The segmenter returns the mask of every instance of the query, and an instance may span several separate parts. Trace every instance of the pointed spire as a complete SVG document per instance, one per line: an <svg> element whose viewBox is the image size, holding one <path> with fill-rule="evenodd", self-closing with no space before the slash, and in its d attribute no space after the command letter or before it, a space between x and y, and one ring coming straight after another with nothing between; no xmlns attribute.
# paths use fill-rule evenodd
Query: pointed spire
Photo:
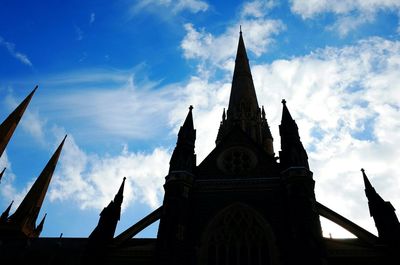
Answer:
<svg viewBox="0 0 400 265"><path fill-rule="evenodd" d="M279 128L281 139L281 144L280 159L281 169L284 170L290 167L304 167L309 170L308 157L306 152L302 144L298 131L298 127L295 121L292 117L286 105L286 101L284 98L282 101L283 106L281 124L280 123Z"/></svg>
<svg viewBox="0 0 400 265"><path fill-rule="evenodd" d="M273 140L265 115L265 111L263 117L258 103L249 63L241 29L240 30L239 38L235 62L235 66L232 81L229 103L226 115L226 122L222 121L217 135L216 144L218 145L226 135L235 128L241 128L244 132L264 149L268 155L274 156L273 145Z"/></svg>
<svg viewBox="0 0 400 265"><path fill-rule="evenodd" d="M105 244L109 242L113 239L118 221L120 220L121 209L121 205L123 200L123 194L126 177L124 177L121 185L117 193L114 198L114 200L110 202L108 206L104 208L100 214L98 225L96 227L89 236L89 245L100 245Z"/></svg>
<svg viewBox="0 0 400 265"><path fill-rule="evenodd" d="M178 140L170 161L170 168L169 172L176 170L185 170L191 172L195 166L196 162L194 151L196 136L196 130L194 129L192 111L194 107L190 106L189 111L183 125L180 128L178 135Z"/></svg>
<svg viewBox="0 0 400 265"><path fill-rule="evenodd" d="M35 232L36 236L38 237L41 233L43 229L45 220L47 215L47 213L45 213L45 214L38 226L36 227Z"/></svg>
<svg viewBox="0 0 400 265"><path fill-rule="evenodd" d="M0 158L3 153L16 128L26 109L38 86L36 86L33 90L20 104L3 122L0 126Z"/></svg>
<svg viewBox="0 0 400 265"><path fill-rule="evenodd" d="M228 111L228 118L233 115L233 118L239 118L243 113L243 112L255 114L258 109L258 104L251 72L246 50L242 34L242 32L240 32L233 77L230 97Z"/></svg>
<svg viewBox="0 0 400 265"><path fill-rule="evenodd" d="M14 201L13 200L10 204L2 214L0 217L0 223L6 223L11 209L12 205Z"/></svg>
<svg viewBox="0 0 400 265"><path fill-rule="evenodd" d="M11 222L19 225L22 229L25 234L29 235L34 229L36 221L47 191L49 185L60 155L66 138L66 135L50 159L41 173L32 186L15 212L10 218Z"/></svg>
<svg viewBox="0 0 400 265"><path fill-rule="evenodd" d="M362 167L361 172L362 170L363 179L366 192L367 190L370 191L374 191L375 193L375 190L369 180L366 174L364 169Z"/></svg>
<svg viewBox="0 0 400 265"><path fill-rule="evenodd" d="M222 122L224 122L226 120L226 116L225 107L223 110L222 118Z"/></svg>
<svg viewBox="0 0 400 265"><path fill-rule="evenodd" d="M389 201L385 201L375 190L372 185L367 176L364 169L361 169L363 177L365 188L365 193L367 197L370 214L371 217L373 217L378 233L380 239L389 243L400 242L400 224L397 217L395 213L395 209Z"/></svg>
<svg viewBox="0 0 400 265"><path fill-rule="evenodd" d="M117 193L114 198L114 202L118 205L121 206L121 205L123 201L123 196L124 188L126 177L125 178L124 176L123 181Z"/></svg>
<svg viewBox="0 0 400 265"><path fill-rule="evenodd" d="M193 135L192 134L194 130L193 119L192 113L193 107L191 104L189 107L189 111L185 119L184 123L181 127L178 134L178 142L180 137L182 141L184 139L191 141Z"/></svg>
<svg viewBox="0 0 400 265"><path fill-rule="evenodd" d="M288 109L286 104L286 100L284 99L283 98L281 102L283 106L281 122L281 124L287 127L292 127L297 129L297 125L291 115Z"/></svg>
<svg viewBox="0 0 400 265"><path fill-rule="evenodd" d="M6 167L3 167L5 168L1 171L0 176L0 184L4 173L6 169Z"/></svg>

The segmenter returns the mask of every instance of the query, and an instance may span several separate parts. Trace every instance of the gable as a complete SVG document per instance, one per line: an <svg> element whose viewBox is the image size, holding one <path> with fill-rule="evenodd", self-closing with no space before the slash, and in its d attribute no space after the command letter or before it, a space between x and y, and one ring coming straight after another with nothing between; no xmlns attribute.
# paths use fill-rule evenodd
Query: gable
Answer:
<svg viewBox="0 0 400 265"><path fill-rule="evenodd" d="M206 158L197 166L196 171L197 179L231 179L262 178L277 177L279 173L279 167L275 157L267 154L264 149L238 127L234 127L222 140Z"/></svg>

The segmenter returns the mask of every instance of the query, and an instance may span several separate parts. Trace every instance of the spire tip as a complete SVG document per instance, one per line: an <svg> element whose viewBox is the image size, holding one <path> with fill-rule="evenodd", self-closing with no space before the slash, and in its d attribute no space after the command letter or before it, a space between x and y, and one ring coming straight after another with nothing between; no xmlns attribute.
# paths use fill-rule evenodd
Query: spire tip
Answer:
<svg viewBox="0 0 400 265"><path fill-rule="evenodd" d="M286 105L286 100L284 99L282 99L281 103L285 105Z"/></svg>

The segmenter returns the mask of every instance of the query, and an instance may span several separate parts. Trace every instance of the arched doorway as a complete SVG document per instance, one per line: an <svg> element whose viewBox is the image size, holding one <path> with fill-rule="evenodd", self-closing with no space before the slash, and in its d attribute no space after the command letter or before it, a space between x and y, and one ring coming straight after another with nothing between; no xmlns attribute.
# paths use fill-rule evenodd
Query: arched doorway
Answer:
<svg viewBox="0 0 400 265"><path fill-rule="evenodd" d="M200 248L199 263L201 265L273 265L277 264L277 252L273 232L269 224L257 211L245 204L241 203L235 203L225 208L214 217L209 224L204 232Z"/></svg>

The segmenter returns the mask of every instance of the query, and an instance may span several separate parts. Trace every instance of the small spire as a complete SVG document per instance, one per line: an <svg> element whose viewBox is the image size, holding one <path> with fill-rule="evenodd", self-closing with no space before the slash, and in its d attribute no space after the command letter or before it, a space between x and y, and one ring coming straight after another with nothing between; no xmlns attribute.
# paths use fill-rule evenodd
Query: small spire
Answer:
<svg viewBox="0 0 400 265"><path fill-rule="evenodd" d="M16 128L26 109L38 86L36 86L33 90L18 106L0 125L0 158L3 153Z"/></svg>
<svg viewBox="0 0 400 265"><path fill-rule="evenodd" d="M194 130L193 120L192 109L193 111L193 107L191 104L189 107L189 111L182 126L180 128L178 135L178 141L185 139L190 139L192 134Z"/></svg>
<svg viewBox="0 0 400 265"><path fill-rule="evenodd" d="M47 213L45 213L45 214L38 226L37 226L35 230L37 234L37 236L39 236L43 229L45 220L47 215Z"/></svg>
<svg viewBox="0 0 400 265"><path fill-rule="evenodd" d="M3 167L5 168L1 171L0 176L0 184L4 173L6 169L6 167Z"/></svg>
<svg viewBox="0 0 400 265"><path fill-rule="evenodd" d="M242 28L240 24L240 34L242 34Z"/></svg>
<svg viewBox="0 0 400 265"><path fill-rule="evenodd" d="M281 102L283 105L282 115L281 124L285 124L284 123L288 125L295 125L295 123L288 109L286 104L286 100L284 98ZM297 128L297 125L296 126Z"/></svg>
<svg viewBox="0 0 400 265"><path fill-rule="evenodd" d="M117 193L114 198L114 202L120 206L121 206L123 200L123 196L124 188L126 177L123 177L123 181Z"/></svg>
<svg viewBox="0 0 400 265"><path fill-rule="evenodd" d="M364 169L362 167L361 170L363 177L365 189L366 191L370 191L374 190L374 189L367 176Z"/></svg>
<svg viewBox="0 0 400 265"><path fill-rule="evenodd" d="M13 200L10 204L2 214L0 217L0 223L5 223L7 221L9 214L10 211L13 203L14 202Z"/></svg>
<svg viewBox="0 0 400 265"><path fill-rule="evenodd" d="M222 121L224 122L226 120L226 116L225 107L223 110Z"/></svg>

